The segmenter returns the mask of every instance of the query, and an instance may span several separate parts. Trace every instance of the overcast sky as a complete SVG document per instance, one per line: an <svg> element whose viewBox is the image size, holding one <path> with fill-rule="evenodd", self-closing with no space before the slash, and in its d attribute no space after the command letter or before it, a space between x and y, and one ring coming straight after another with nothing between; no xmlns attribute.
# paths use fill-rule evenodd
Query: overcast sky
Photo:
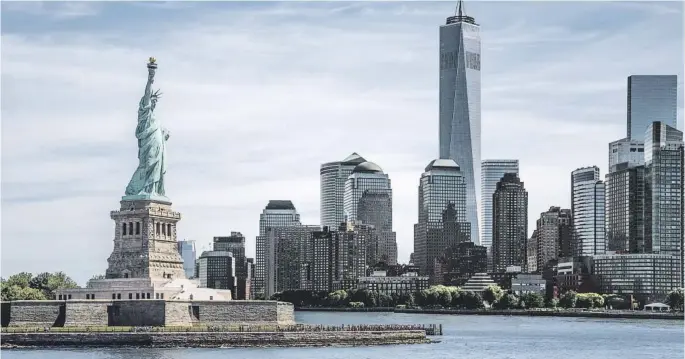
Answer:
<svg viewBox="0 0 685 359"><path fill-rule="evenodd" d="M305 224L319 224L319 165L344 158L354 151L381 166L392 178L395 224L400 262L406 262L413 249L413 225L417 219L417 185L424 166L438 155L438 28L454 11L454 2L354 3L50 3L2 1L2 276L22 271L65 271L82 284L94 274L104 273L113 246L114 226L108 211L115 210L138 161L135 134L138 101L145 87L147 57L156 56L159 64L155 85L165 93L156 109L157 116L171 132L166 189L182 219L178 227L179 238L195 239L201 251L216 236L238 231L246 235L248 255L253 256L260 212L270 199L292 199ZM632 74L678 74L681 99L683 71L683 11L681 2L470 2L465 7L482 27L482 159L519 158L521 176L529 193L529 236L540 213L553 205L570 207L570 172L579 167L599 165L603 177L607 170L607 143L626 136L626 77ZM679 125L682 130L683 101L679 101Z"/></svg>

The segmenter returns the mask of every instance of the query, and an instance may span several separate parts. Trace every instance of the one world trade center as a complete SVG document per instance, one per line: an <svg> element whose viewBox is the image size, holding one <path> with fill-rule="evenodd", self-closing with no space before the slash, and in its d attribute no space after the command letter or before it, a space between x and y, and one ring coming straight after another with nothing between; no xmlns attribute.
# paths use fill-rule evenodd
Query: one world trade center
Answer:
<svg viewBox="0 0 685 359"><path fill-rule="evenodd" d="M480 57L481 51L480 28L474 18L466 15L462 1L459 1L455 15L446 18L446 24L440 27L440 36L439 131L440 158L453 160L459 165L466 182L466 215L471 227L471 241L480 245L476 185L480 185L481 161L481 90Z"/></svg>

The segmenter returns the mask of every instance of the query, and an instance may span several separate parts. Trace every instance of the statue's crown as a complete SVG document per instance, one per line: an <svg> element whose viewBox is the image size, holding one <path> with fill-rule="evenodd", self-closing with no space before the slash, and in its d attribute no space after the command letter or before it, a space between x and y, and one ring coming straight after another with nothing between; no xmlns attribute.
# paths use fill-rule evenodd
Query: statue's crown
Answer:
<svg viewBox="0 0 685 359"><path fill-rule="evenodd" d="M150 57L149 59L149 63L155 63L156 61L157 60L153 57Z"/></svg>

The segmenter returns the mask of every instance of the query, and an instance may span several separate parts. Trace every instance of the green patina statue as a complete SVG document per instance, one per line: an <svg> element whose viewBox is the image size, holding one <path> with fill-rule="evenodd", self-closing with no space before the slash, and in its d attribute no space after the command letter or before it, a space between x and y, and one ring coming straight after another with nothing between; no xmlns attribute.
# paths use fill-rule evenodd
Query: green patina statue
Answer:
<svg viewBox="0 0 685 359"><path fill-rule="evenodd" d="M124 200L147 199L169 201L165 196L164 178L166 174L167 159L166 154L166 142L170 135L169 133L154 116L154 112L158 99L162 97L159 90L153 92L152 86L157 68L156 58L150 57L147 65L148 71L148 79L144 94L139 103L138 116L138 122L135 134L138 141L138 154L139 164L128 185L125 192Z"/></svg>

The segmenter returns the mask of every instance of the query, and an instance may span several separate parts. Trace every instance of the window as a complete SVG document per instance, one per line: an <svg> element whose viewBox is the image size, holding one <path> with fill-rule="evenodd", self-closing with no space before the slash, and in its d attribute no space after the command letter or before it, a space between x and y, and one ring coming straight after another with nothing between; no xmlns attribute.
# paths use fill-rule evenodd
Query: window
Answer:
<svg viewBox="0 0 685 359"><path fill-rule="evenodd" d="M117 295L117 299L120 300L121 298L121 293L118 293Z"/></svg>
<svg viewBox="0 0 685 359"><path fill-rule="evenodd" d="M160 299L164 299L164 293L160 293Z"/></svg>
<svg viewBox="0 0 685 359"><path fill-rule="evenodd" d="M95 294L91 294L91 299L95 299Z"/></svg>
<svg viewBox="0 0 685 359"><path fill-rule="evenodd" d="M72 295L70 294L69 294L67 299L72 299Z"/></svg>
<svg viewBox="0 0 685 359"><path fill-rule="evenodd" d="M116 299L116 295L114 292L112 295L112 299Z"/></svg>
<svg viewBox="0 0 685 359"><path fill-rule="evenodd" d="M160 233L160 223L156 223L156 234L159 235Z"/></svg>
<svg viewBox="0 0 685 359"><path fill-rule="evenodd" d="M138 235L140 234L140 222L136 222L135 234Z"/></svg>
<svg viewBox="0 0 685 359"><path fill-rule="evenodd" d="M193 296L194 295L190 294L189 299L192 300L193 300Z"/></svg>
<svg viewBox="0 0 685 359"><path fill-rule="evenodd" d="M122 223L122 231L121 235L125 236L127 233L127 225L126 223Z"/></svg>
<svg viewBox="0 0 685 359"><path fill-rule="evenodd" d="M124 273L124 278L128 278L128 273Z"/></svg>
<svg viewBox="0 0 685 359"><path fill-rule="evenodd" d="M136 293L136 299L140 299L140 293Z"/></svg>
<svg viewBox="0 0 685 359"><path fill-rule="evenodd" d="M131 222L129 222L129 235L133 235L133 223Z"/></svg>
<svg viewBox="0 0 685 359"><path fill-rule="evenodd" d="M90 294L86 294L86 299L90 299Z"/></svg>
<svg viewBox="0 0 685 359"><path fill-rule="evenodd" d="M133 296L132 292L131 294L130 292L128 296L130 298L128 299L133 299L132 295Z"/></svg>
<svg viewBox="0 0 685 359"><path fill-rule="evenodd" d="M148 294L147 292L146 299L150 299L151 296L149 292Z"/></svg>
<svg viewBox="0 0 685 359"><path fill-rule="evenodd" d="M159 293L155 293L155 299L159 299Z"/></svg>
<svg viewBox="0 0 685 359"><path fill-rule="evenodd" d="M62 295L59 295L58 298L58 300L62 300Z"/></svg>
<svg viewBox="0 0 685 359"><path fill-rule="evenodd" d="M211 296L210 295L209 300L213 300L213 296Z"/></svg>
<svg viewBox="0 0 685 359"><path fill-rule="evenodd" d="M167 235L171 236L172 235L171 228L171 224L167 224Z"/></svg>

